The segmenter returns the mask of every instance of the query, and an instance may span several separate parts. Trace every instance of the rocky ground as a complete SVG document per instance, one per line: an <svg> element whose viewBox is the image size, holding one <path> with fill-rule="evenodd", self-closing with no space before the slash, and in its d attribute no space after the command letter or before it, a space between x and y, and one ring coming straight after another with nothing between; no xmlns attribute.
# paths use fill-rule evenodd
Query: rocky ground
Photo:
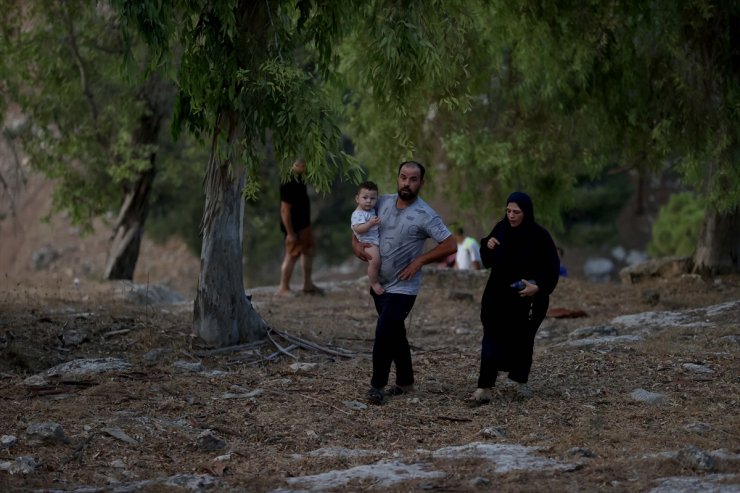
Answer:
<svg viewBox="0 0 740 493"><path fill-rule="evenodd" d="M635 491L734 492L740 490L740 361L740 276L705 279L687 275L632 285L591 283L563 278L552 299L553 315L581 315L570 318L546 318L537 337L531 382L534 396L523 400L506 388L497 388L490 406L470 407L466 401L476 383L480 334L478 305L486 274L431 270L408 322L418 387L414 394L391 398L383 407L366 405L364 396L369 378L374 315L365 280L324 283L325 296L275 297L273 287L249 290L256 308L273 328L272 339L222 352L202 348L191 334L192 300L174 302L158 284L61 284L43 287L7 282L0 293L0 491L424 491Z"/></svg>

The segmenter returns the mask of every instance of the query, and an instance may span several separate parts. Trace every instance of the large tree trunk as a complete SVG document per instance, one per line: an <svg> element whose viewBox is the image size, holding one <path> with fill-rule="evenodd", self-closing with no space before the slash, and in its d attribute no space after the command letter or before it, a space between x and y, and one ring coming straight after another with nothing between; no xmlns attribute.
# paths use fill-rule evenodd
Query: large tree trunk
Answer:
<svg viewBox="0 0 740 493"><path fill-rule="evenodd" d="M255 311L244 290L242 256L244 204L243 191L247 169L236 161L235 145L238 141L237 127L234 115L224 117L230 120L224 124L228 131L226 162L221 162L216 144L218 137L214 136L204 185L206 198L202 229L203 235L201 257L201 267L194 309L193 331L207 344L218 347L265 338L268 325ZM216 134L220 131L217 124Z"/></svg>
<svg viewBox="0 0 740 493"><path fill-rule="evenodd" d="M705 216L696 251L693 258L693 272L703 275L713 275L740 272L740 209L736 208L728 213L721 213L709 204L705 212Z"/></svg>

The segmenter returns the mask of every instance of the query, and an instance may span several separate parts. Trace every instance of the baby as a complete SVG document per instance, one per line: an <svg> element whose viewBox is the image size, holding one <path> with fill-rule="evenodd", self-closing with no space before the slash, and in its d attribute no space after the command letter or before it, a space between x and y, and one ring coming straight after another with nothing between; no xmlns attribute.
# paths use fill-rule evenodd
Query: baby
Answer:
<svg viewBox="0 0 740 493"><path fill-rule="evenodd" d="M357 206L351 217L351 227L359 242L371 244L365 248L365 252L370 258L368 264L368 276L371 287L377 295L384 294L384 289L379 281L380 260L379 243L379 228L380 218L376 215L375 208L378 201L378 186L373 182L367 181L360 184L355 199Z"/></svg>

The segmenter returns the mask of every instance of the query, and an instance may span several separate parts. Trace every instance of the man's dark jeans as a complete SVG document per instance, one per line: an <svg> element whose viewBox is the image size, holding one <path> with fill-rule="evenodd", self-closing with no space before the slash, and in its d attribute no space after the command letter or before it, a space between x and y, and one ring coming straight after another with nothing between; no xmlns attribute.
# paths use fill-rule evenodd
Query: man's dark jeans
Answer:
<svg viewBox="0 0 740 493"><path fill-rule="evenodd" d="M415 295L388 293L376 295L371 288L370 292L373 298L378 315L373 352L373 373L370 386L380 389L384 388L388 383L389 376L392 362L396 364L396 385L403 386L413 385L414 380L410 348L406 335L405 320L412 308L416 299Z"/></svg>

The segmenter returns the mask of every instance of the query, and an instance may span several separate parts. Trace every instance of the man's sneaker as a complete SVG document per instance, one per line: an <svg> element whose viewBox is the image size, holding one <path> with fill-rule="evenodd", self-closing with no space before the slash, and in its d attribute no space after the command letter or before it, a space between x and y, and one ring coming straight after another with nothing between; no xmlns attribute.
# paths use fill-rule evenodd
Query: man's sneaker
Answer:
<svg viewBox="0 0 740 493"><path fill-rule="evenodd" d="M372 387L367 391L367 397L368 401L372 404L379 405L383 404L385 400L385 395L383 390Z"/></svg>
<svg viewBox="0 0 740 493"><path fill-rule="evenodd" d="M397 396L405 394L414 393L414 388L413 384L411 385L402 386L398 385L394 385L390 387L385 391L385 395L392 396Z"/></svg>
<svg viewBox="0 0 740 493"><path fill-rule="evenodd" d="M533 393L529 386L525 383L520 383L516 394L520 397L527 398L532 397Z"/></svg>

